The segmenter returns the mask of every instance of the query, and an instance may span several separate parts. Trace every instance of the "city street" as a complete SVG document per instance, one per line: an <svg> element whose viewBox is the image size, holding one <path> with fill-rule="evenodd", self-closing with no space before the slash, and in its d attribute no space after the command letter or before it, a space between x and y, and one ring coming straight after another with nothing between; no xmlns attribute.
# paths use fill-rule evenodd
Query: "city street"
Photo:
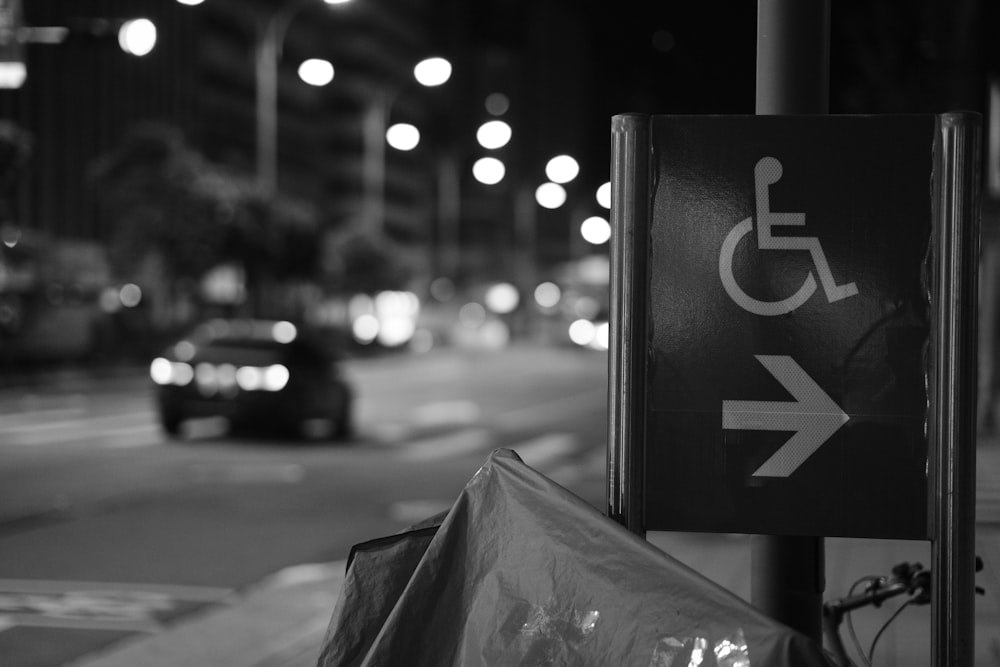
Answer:
<svg viewBox="0 0 1000 667"><path fill-rule="evenodd" d="M193 612L233 604L241 592L285 567L344 560L353 544L397 531L446 508L495 447L511 447L529 464L604 511L607 356L575 349L523 346L496 352L470 351L353 360L345 367L358 392L356 439L348 444L230 436L219 422L193 422L180 441L166 441L155 422L150 385L140 371L96 379L69 374L48 385L0 390L0 652L5 666L36 667L61 664L110 647L118 641L156 635L193 617ZM648 538L675 557L743 597L749 598L749 541L747 536L651 533ZM827 539L827 597L846 595L849 585L861 575L885 573L899 560L914 559L930 565L929 545L921 543ZM981 480L979 545L987 567L976 579L988 592L977 601L977 628L997 627L1000 584L997 539L1000 497ZM880 641L877 665L920 665L928 654L930 608L908 609ZM865 647L895 606L860 612L856 622ZM996 665L997 635L979 630L976 655Z"/></svg>
<svg viewBox="0 0 1000 667"><path fill-rule="evenodd" d="M358 437L350 443L300 442L228 436L219 423L194 421L182 441L167 441L157 428L148 380L131 375L94 382L68 377L49 389L3 391L0 401L0 651L6 665L55 665L131 634L154 632L185 614L211 604L285 566L344 559L353 544L397 531L447 507L494 447L511 447L528 462L600 507L604 496L606 356L569 349L526 349L498 354L469 352L453 356L395 357L349 362L345 370L356 386Z"/></svg>

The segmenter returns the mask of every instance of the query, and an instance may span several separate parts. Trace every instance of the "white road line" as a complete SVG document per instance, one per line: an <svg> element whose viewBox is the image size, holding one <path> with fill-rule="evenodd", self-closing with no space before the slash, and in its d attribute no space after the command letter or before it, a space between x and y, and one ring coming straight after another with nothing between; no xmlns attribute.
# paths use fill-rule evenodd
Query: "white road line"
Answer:
<svg viewBox="0 0 1000 667"><path fill-rule="evenodd" d="M67 408L50 408L30 409L22 411L0 414L0 426L7 428L14 428L26 425L30 427L42 420L48 421L79 418L86 414L86 410L81 405Z"/></svg>
<svg viewBox="0 0 1000 667"><path fill-rule="evenodd" d="M178 584L169 584L122 582L26 579L0 579L0 593L51 594L86 591L136 592L158 594L188 601L207 602L221 600L233 593L233 589L221 587Z"/></svg>
<svg viewBox="0 0 1000 667"><path fill-rule="evenodd" d="M489 429L483 428L466 428L451 433L410 442L401 450L400 457L403 461L420 462L439 460L486 449L493 443L493 435Z"/></svg>
<svg viewBox="0 0 1000 667"><path fill-rule="evenodd" d="M578 447L578 438L572 434L560 433L549 433L523 442L512 445L509 448L515 451L527 465L539 470L548 466L556 460L563 458L576 451Z"/></svg>
<svg viewBox="0 0 1000 667"><path fill-rule="evenodd" d="M606 467L607 455L605 450L595 449L586 456L583 462L567 462L549 471L546 475L554 481L565 487L571 486L589 478L603 478L606 473Z"/></svg>
<svg viewBox="0 0 1000 667"><path fill-rule="evenodd" d="M140 411L131 411L126 413L86 416L70 419L42 421L34 420L29 423L8 426L0 419L0 433L11 433L49 431L54 431L87 428L99 428L105 424L111 424L135 422L154 422L156 417L156 412L152 410L144 410Z"/></svg>
<svg viewBox="0 0 1000 667"><path fill-rule="evenodd" d="M411 421L419 426L435 426L455 424L468 424L476 422L481 417L481 410L476 403L468 400L457 400L425 404L415 407L411 412Z"/></svg>
<svg viewBox="0 0 1000 667"><path fill-rule="evenodd" d="M101 430L81 429L69 432L55 433L49 432L10 434L0 431L0 446L15 446L19 447L28 446L62 445L84 441L98 442L98 446L121 447L126 447L142 445L149 443L127 441L123 443L119 442L99 442L106 438L134 438L158 434L159 428L154 424L142 424L134 426L126 426Z"/></svg>
<svg viewBox="0 0 1000 667"><path fill-rule="evenodd" d="M157 433L156 416L151 409L120 414L85 416L73 418L10 424L6 419L0 418L0 446L30 446L64 444L84 440L93 441L105 438L147 436ZM112 444L112 446L126 446L121 444Z"/></svg>
<svg viewBox="0 0 1000 667"><path fill-rule="evenodd" d="M580 393L506 412L492 418L492 422L501 428L528 428L547 424L573 416L580 413L593 411L593 400L599 397L606 397L607 391L604 387L597 389L593 389Z"/></svg>
<svg viewBox="0 0 1000 667"><path fill-rule="evenodd" d="M102 630L120 632L134 632L155 633L163 630L163 625L156 620L144 619L85 618L54 617L31 614L15 614L10 618L11 624L5 628L0 624L0 631L17 626L22 627L34 627L85 630Z"/></svg>

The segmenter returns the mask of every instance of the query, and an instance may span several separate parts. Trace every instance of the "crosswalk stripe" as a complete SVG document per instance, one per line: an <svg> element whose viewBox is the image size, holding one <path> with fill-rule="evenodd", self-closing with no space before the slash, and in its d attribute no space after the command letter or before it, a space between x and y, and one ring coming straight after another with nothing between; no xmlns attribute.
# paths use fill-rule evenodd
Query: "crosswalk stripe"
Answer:
<svg viewBox="0 0 1000 667"><path fill-rule="evenodd" d="M572 434L562 433L550 433L510 446L527 465L537 469L548 466L554 461L562 458L574 452L578 445L578 438Z"/></svg>
<svg viewBox="0 0 1000 667"><path fill-rule="evenodd" d="M482 450L490 447L493 441L493 433L487 428L466 428L443 435L412 441L405 446L400 455L401 460L413 462L424 462L444 459L459 455Z"/></svg>
<svg viewBox="0 0 1000 667"><path fill-rule="evenodd" d="M502 428L527 428L538 425L550 423L558 419L567 419L581 412L591 411L593 407L593 399L602 396L606 396L607 390L603 388L589 390L579 393L509 411L493 418L492 422Z"/></svg>
<svg viewBox="0 0 1000 667"><path fill-rule="evenodd" d="M29 446L62 445L86 440L91 442L106 439L155 435L159 429L155 424L149 422L132 425L125 425L102 428L78 424L74 427L67 425L57 429L44 429L35 432L23 430L10 432L0 429L0 446L22 447ZM129 444L116 443L108 440L109 446L123 447Z"/></svg>

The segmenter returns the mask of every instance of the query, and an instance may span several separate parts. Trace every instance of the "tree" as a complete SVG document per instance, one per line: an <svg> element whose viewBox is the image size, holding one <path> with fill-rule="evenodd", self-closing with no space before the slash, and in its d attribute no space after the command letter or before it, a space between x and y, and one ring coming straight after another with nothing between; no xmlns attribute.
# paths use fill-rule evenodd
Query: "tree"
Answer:
<svg viewBox="0 0 1000 667"><path fill-rule="evenodd" d="M372 293L383 290L402 289L411 281L416 271L416 259L385 235L376 235L357 229L348 229L334 238L331 255L328 259L327 274L332 286L341 293Z"/></svg>
<svg viewBox="0 0 1000 667"><path fill-rule="evenodd" d="M244 268L250 292L281 280L315 278L319 267L319 232L314 207L288 197L260 195L251 178L212 163L190 145L178 129L160 124L141 124L126 133L119 145L93 163L90 173L102 213L111 225L110 251L113 264L122 275L131 275L150 254L158 255L174 280L196 281L219 264L238 263Z"/></svg>

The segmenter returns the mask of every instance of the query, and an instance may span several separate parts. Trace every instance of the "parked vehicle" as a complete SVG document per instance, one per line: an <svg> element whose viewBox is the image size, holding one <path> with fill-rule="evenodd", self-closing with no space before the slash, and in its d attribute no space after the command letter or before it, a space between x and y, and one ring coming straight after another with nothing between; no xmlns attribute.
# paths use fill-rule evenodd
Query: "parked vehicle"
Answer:
<svg viewBox="0 0 1000 667"><path fill-rule="evenodd" d="M183 421L191 418L217 416L225 417L234 427L249 426L311 434L316 422L328 424L327 432L334 438L345 439L352 435L353 390L342 373L337 352L328 338L288 321L252 319L214 319L198 326L190 335L173 344L150 364L150 375L157 388L156 398L161 426L169 436L179 436Z"/></svg>

